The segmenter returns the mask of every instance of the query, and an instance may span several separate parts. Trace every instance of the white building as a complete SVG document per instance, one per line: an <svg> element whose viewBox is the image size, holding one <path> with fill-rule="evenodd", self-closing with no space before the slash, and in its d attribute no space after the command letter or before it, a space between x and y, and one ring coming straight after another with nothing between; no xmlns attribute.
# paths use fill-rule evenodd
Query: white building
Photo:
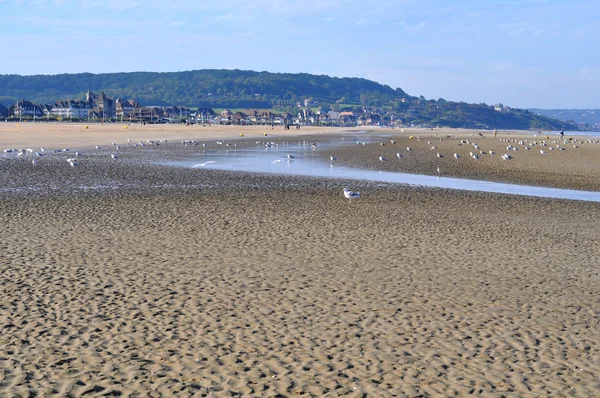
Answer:
<svg viewBox="0 0 600 398"><path fill-rule="evenodd" d="M52 106L49 112L52 115L58 116L62 119L87 119L91 108L90 104L88 102L84 101L64 100L66 101L57 101L55 105Z"/></svg>

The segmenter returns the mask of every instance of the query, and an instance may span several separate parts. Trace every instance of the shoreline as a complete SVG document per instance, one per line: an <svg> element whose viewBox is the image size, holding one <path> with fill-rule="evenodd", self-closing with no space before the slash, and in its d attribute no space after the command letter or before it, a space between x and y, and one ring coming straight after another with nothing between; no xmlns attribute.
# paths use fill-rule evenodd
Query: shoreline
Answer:
<svg viewBox="0 0 600 398"><path fill-rule="evenodd" d="M256 142L273 141L277 143L298 140L330 142L345 140L346 145L330 150L317 150L316 155L325 162L335 155L337 164L360 169L427 175L545 187L589 191L600 191L600 182L596 177L600 172L600 147L597 136L588 143L583 142L584 136L574 136L573 144L559 144L557 138L549 135L540 137L530 132L500 132L495 139L491 132L485 134L476 130L442 129L431 130L421 129L369 129L359 128L345 129L312 127L286 131L281 127L273 129L268 126L214 126L210 127L175 125L131 126L124 130L123 125L91 125L85 130L85 124L31 123L17 127L0 124L0 148L25 148L43 146L50 149L68 148L94 154L100 154L111 150L111 142L119 143L123 156L145 161L144 151L132 148L135 143L150 140L167 140L170 150L157 152L165 154L165 160L172 156L188 156L198 151L183 147L177 148L182 140L194 140L208 144L209 151L219 151L229 149L214 145L214 141L221 140L246 148L257 147ZM468 155L475 149L472 145L461 142L479 143L478 147L496 155L481 155L481 160L475 161ZM519 146L520 152L510 152L514 159L507 161L500 160L500 154L508 153L507 145ZM536 142L547 141L546 146L533 146L531 151L525 151L525 142ZM347 145L353 140L367 140L366 145ZM389 162L379 162L379 156L385 157ZM540 148L545 149L547 154L539 155ZM104 149L98 151L93 149L97 144ZM559 151L557 146L562 146L565 151ZM397 158L397 153L401 153L402 159ZM455 152L461 159L454 159ZM5 179L12 180L9 173ZM397 142L391 145L390 138Z"/></svg>
<svg viewBox="0 0 600 398"><path fill-rule="evenodd" d="M475 137L481 132L485 132L487 136L492 136L492 130L442 128L435 129L419 128L384 128L368 126L362 127L327 127L305 126L300 129L283 130L283 126L277 126L273 129L269 126L200 125L168 124L145 125L122 123L107 123L103 124L79 122L38 122L17 123L9 122L0 122L0 148L25 148L32 145L53 146L77 146L88 147L98 144L105 144L115 141L123 141L129 139L133 141L146 140L173 139L191 139L200 140L215 139L264 138L264 132L269 137L275 138L301 136L317 134L339 134L366 131L373 133L379 133L402 135L412 135L448 134L463 137ZM535 131L517 130L498 130L499 137L506 137L526 135L534 135ZM559 137L558 132L548 134L552 137ZM244 137L239 137L240 133L244 133Z"/></svg>

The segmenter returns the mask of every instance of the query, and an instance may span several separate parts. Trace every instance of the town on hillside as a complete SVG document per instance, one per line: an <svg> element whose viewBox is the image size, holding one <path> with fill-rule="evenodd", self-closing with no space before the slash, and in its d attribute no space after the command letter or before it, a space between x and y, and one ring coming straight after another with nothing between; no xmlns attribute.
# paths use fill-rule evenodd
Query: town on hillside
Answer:
<svg viewBox="0 0 600 398"><path fill-rule="evenodd" d="M349 127L360 126L400 126L404 121L382 108L361 106L356 109L345 111L333 111L320 108L318 102L305 99L296 104L297 110L294 115L288 112L278 113L271 109L217 110L205 107L193 108L182 106L141 106L137 101L129 99L110 98L103 92L97 94L88 89L85 100L60 100L52 104L35 104L27 100L19 100L2 115L8 120L47 121L78 121L108 123L112 122L145 123L157 124L164 123L178 123L210 125L214 124L229 125L278 125L299 127L312 125Z"/></svg>

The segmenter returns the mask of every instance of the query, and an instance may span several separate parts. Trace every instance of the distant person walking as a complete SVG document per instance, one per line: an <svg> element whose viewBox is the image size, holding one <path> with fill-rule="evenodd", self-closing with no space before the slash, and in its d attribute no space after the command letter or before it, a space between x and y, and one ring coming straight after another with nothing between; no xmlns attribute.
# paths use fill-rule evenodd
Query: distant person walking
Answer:
<svg viewBox="0 0 600 398"><path fill-rule="evenodd" d="M563 137L564 139L564 129L565 128L561 129L560 134L562 139Z"/></svg>

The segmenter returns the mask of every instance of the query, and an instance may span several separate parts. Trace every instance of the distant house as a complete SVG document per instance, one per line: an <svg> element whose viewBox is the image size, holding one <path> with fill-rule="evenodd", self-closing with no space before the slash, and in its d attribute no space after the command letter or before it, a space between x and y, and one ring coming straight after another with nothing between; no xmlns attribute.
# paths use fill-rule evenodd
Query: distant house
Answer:
<svg viewBox="0 0 600 398"><path fill-rule="evenodd" d="M212 108L198 108L198 110L191 116L194 116L197 123L204 123L206 122L211 123L212 120L216 114Z"/></svg>
<svg viewBox="0 0 600 398"><path fill-rule="evenodd" d="M368 115L365 121L366 123L366 125L373 126L377 125L381 125L382 119L380 115L378 114L371 114L369 115Z"/></svg>
<svg viewBox="0 0 600 398"><path fill-rule="evenodd" d="M13 114L16 117L42 117L44 114L41 106L26 100L20 100L16 102L14 107Z"/></svg>
<svg viewBox="0 0 600 398"><path fill-rule="evenodd" d="M86 96L86 100L90 106L93 111L102 116L102 118L111 118L115 117L116 113L116 105L114 100L108 97L102 92L98 95L88 90Z"/></svg>
<svg viewBox="0 0 600 398"><path fill-rule="evenodd" d="M494 110L500 112L509 112L510 110L510 108L500 103L495 105L494 106Z"/></svg>
<svg viewBox="0 0 600 398"><path fill-rule="evenodd" d="M64 119L68 118L73 119L84 119L88 118L90 110L92 109L91 105L87 101L61 100L63 101L58 101L52 106L45 106L44 113L47 115L52 115L57 116Z"/></svg>
<svg viewBox="0 0 600 398"><path fill-rule="evenodd" d="M116 102L115 114L117 118L129 117L129 116L134 114L136 109L140 106L136 101L132 100L117 99Z"/></svg>
<svg viewBox="0 0 600 398"><path fill-rule="evenodd" d="M340 119L340 112L330 111L326 113L331 121L336 121Z"/></svg>
<svg viewBox="0 0 600 398"><path fill-rule="evenodd" d="M358 122L358 117L352 112L340 112L339 117L340 123L344 126L356 126Z"/></svg>
<svg viewBox="0 0 600 398"><path fill-rule="evenodd" d="M260 124L271 123L278 115L273 114L270 110L262 110L250 109L240 113L243 115L243 121L239 122L250 124ZM280 121L276 123L282 123Z"/></svg>
<svg viewBox="0 0 600 398"><path fill-rule="evenodd" d="M213 108L199 107L197 111L197 114L200 118L205 119L216 116L216 114Z"/></svg>

